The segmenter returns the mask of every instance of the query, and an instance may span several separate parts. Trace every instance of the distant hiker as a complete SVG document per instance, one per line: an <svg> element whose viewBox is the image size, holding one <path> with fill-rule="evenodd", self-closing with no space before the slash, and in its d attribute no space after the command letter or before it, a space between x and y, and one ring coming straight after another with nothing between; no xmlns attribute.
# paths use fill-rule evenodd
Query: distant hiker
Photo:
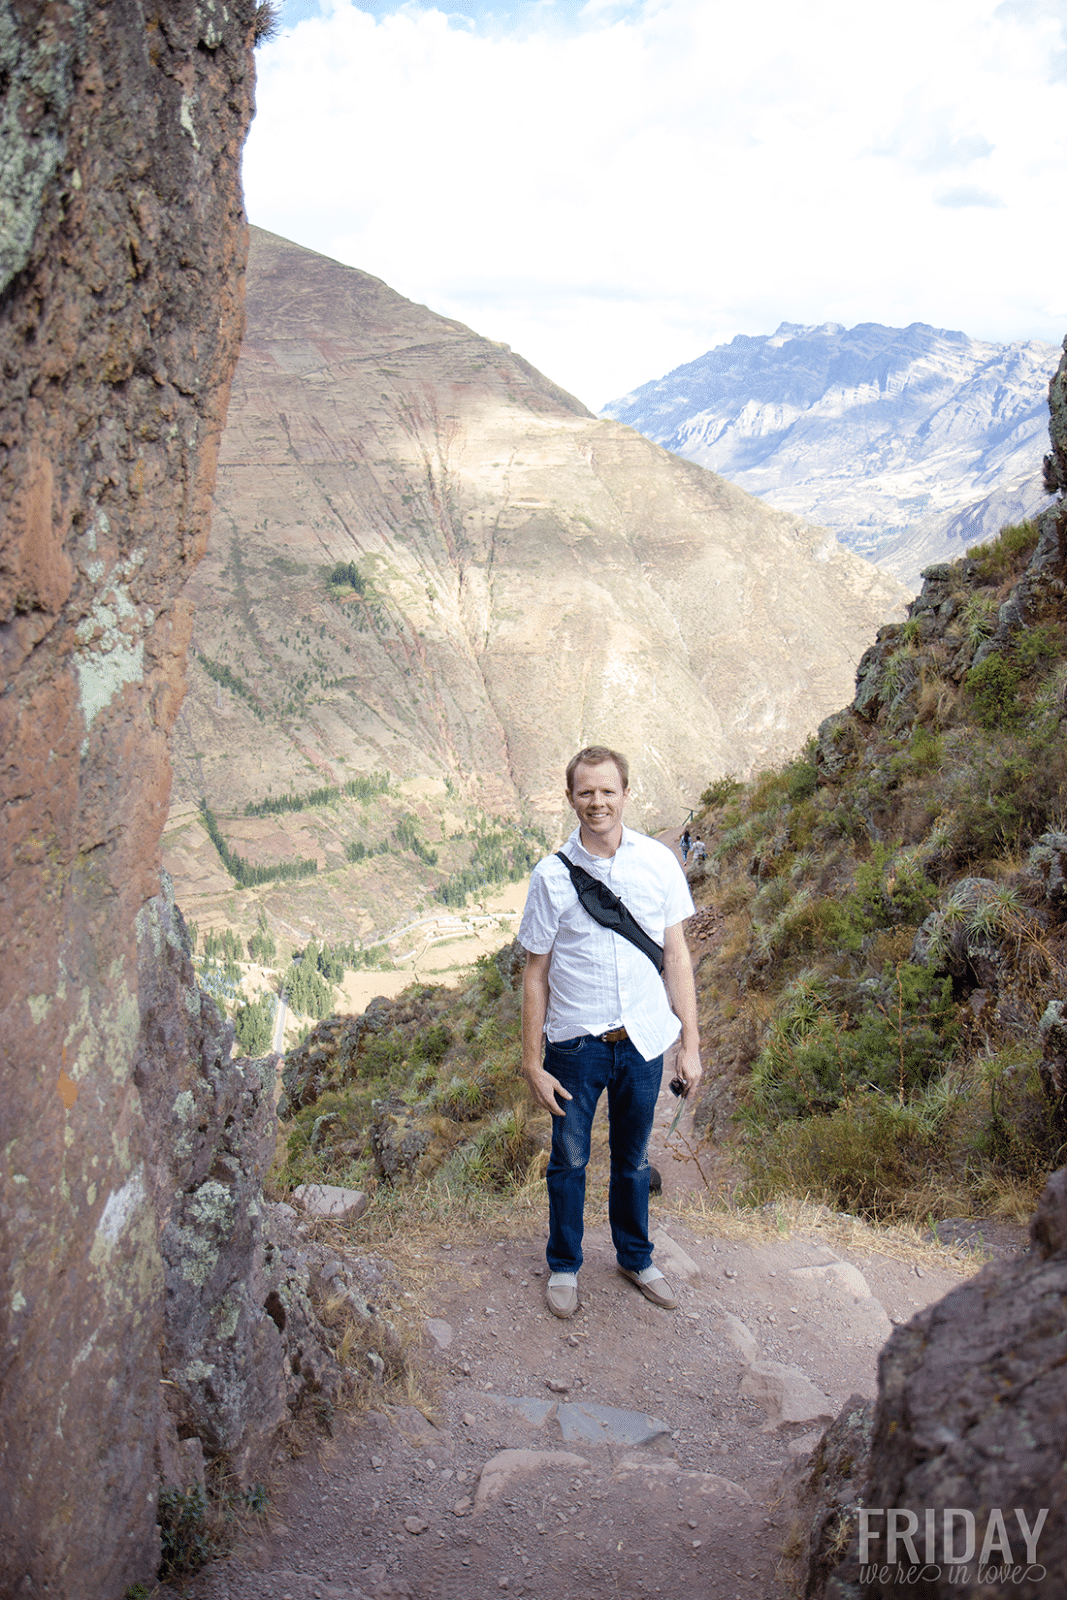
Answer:
<svg viewBox="0 0 1067 1600"><path fill-rule="evenodd" d="M683 864L686 862L689 850L692 842L688 827L683 832L679 841L679 847L681 852Z"/></svg>
<svg viewBox="0 0 1067 1600"><path fill-rule="evenodd" d="M692 851L693 863L703 862L706 858L707 854L706 848L702 840L698 839L693 844Z"/></svg>
<svg viewBox="0 0 1067 1600"><path fill-rule="evenodd" d="M674 852L658 841L624 827L621 818L629 794L626 758L601 745L581 750L567 766L566 797L579 822L561 853L542 860L534 870L518 937L527 953L523 987L523 1072L536 1103L553 1115L552 1151L547 1172L549 1215L547 1304L554 1315L570 1318L579 1307L577 1276L583 1260L585 1178L594 1113L602 1091L607 1090L610 1152L609 1220L619 1269L654 1304L672 1310L678 1301L662 1273L651 1263L652 1247L648 1237L649 1145L665 1050L682 1034L676 1072L688 1092L701 1078L694 978L682 925L695 908Z"/></svg>

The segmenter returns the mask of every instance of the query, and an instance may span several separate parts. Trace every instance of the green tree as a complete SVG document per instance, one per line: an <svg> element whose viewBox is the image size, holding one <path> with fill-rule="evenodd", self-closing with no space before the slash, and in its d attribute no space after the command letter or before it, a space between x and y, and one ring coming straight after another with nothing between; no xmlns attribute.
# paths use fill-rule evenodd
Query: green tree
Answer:
<svg viewBox="0 0 1067 1600"><path fill-rule="evenodd" d="M258 1057L268 1053L272 1044L276 1010L276 997L270 993L265 993L257 999L238 1008L235 1017L236 1036L242 1050L247 1056Z"/></svg>

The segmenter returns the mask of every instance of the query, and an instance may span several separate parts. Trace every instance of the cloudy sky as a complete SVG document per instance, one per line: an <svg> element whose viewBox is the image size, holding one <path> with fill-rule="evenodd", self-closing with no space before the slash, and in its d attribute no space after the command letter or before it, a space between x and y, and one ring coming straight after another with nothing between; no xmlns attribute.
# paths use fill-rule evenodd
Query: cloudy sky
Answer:
<svg viewBox="0 0 1067 1600"><path fill-rule="evenodd" d="M1059 344L1067 330L1067 0L895 0L891 7L848 0L602 0L456 4L283 0L279 35L258 50L257 112L244 163L250 221L381 278L404 295L510 345L594 409L739 333L771 334L780 322L925 322L1000 342L1038 337Z"/></svg>

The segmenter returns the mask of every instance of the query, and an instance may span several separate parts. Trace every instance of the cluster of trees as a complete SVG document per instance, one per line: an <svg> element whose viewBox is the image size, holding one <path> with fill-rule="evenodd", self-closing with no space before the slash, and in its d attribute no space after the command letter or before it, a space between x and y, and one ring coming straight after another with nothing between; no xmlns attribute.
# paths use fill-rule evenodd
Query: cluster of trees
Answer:
<svg viewBox="0 0 1067 1600"><path fill-rule="evenodd" d="M226 664L215 662L200 652L196 652L196 659L212 679L243 698L260 721L264 720L265 714L254 691L236 674Z"/></svg>
<svg viewBox="0 0 1067 1600"><path fill-rule="evenodd" d="M329 584L341 587L349 587L362 596L366 593L367 583L353 560L347 563L337 562L329 574Z"/></svg>
<svg viewBox="0 0 1067 1600"><path fill-rule="evenodd" d="M196 963L198 982L217 1001L223 1005L235 997L242 976L238 963L243 953L239 936L229 928L220 931L208 930L203 937L203 951ZM194 950L198 941L194 928Z"/></svg>
<svg viewBox="0 0 1067 1600"><path fill-rule="evenodd" d="M462 908L470 894L523 878L547 851L547 841L539 829L508 837L504 832L496 830L478 834L469 865L455 872L435 890L436 897L448 907Z"/></svg>
<svg viewBox="0 0 1067 1600"><path fill-rule="evenodd" d="M238 1008L235 1017L235 1027L237 1040L244 1054L254 1057L262 1056L268 1053L272 1045L278 997L268 992Z"/></svg>
<svg viewBox="0 0 1067 1600"><path fill-rule="evenodd" d="M355 970L377 968L388 963L388 948L384 943L368 947L359 947L350 942L331 947L323 946L322 950L328 959L340 963L342 969Z"/></svg>
<svg viewBox="0 0 1067 1600"><path fill-rule="evenodd" d="M257 930L249 939L248 946L250 959L264 966L272 966L275 962L277 953L275 940L267 925L265 917L261 913Z"/></svg>
<svg viewBox="0 0 1067 1600"><path fill-rule="evenodd" d="M409 813L400 819L394 828L394 836L403 848L409 849L428 866L436 866L438 859L438 854L423 843L417 833L417 819Z"/></svg>
<svg viewBox="0 0 1067 1600"><path fill-rule="evenodd" d="M200 810L205 828L215 846L226 869L239 885L246 887L281 879L289 880L317 873L317 861L313 858L294 858L290 861L254 865L231 849L221 832L217 821L203 796L200 801Z"/></svg>
<svg viewBox="0 0 1067 1600"><path fill-rule="evenodd" d="M321 949L313 940L294 961L283 982L282 993L294 1011L319 1020L330 1014L333 1009L333 984L343 978L343 967L339 967L327 957L325 963L329 972L337 971L337 978L325 976L320 965Z"/></svg>
<svg viewBox="0 0 1067 1600"><path fill-rule="evenodd" d="M236 962L242 958L242 946L238 936L230 927L220 931L210 930L204 935L204 956L209 959L221 961L224 965L236 968Z"/></svg>
<svg viewBox="0 0 1067 1600"><path fill-rule="evenodd" d="M388 773L374 773L352 779L339 786L323 786L302 795L269 796L259 801L249 801L245 807L245 815L257 817L324 806L341 797L356 798L365 801L388 791L390 781Z"/></svg>
<svg viewBox="0 0 1067 1600"><path fill-rule="evenodd" d="M345 851L347 860L354 863L378 854L387 853L390 848L388 841L384 840L368 846L360 840L346 842Z"/></svg>

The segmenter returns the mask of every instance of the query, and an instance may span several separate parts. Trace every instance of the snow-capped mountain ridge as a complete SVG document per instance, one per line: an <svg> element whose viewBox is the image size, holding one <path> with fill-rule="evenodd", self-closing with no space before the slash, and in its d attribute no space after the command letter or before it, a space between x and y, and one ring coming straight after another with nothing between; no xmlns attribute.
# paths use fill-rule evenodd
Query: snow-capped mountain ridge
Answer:
<svg viewBox="0 0 1067 1600"><path fill-rule="evenodd" d="M775 505L832 528L843 542L913 583L922 565L996 531L990 523L1027 515L1045 503L1039 472L1047 444L1047 384L1058 362L1058 348L1034 340L1002 346L917 322L901 330L867 322L848 330L838 323L807 325L783 322L772 336L741 336L608 405L601 414L621 420L675 452L714 470Z"/></svg>

